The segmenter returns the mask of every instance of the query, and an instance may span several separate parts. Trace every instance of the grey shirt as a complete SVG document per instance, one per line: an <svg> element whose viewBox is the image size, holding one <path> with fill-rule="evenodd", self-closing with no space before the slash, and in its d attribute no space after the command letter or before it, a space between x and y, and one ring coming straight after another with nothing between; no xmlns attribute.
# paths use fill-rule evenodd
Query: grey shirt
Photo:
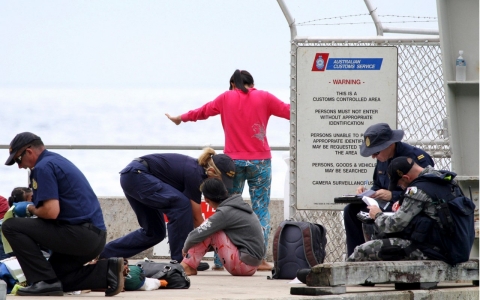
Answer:
<svg viewBox="0 0 480 300"><path fill-rule="evenodd" d="M183 251L186 252L192 247L201 242L211 235L219 231L224 231L231 241L238 249L240 253L240 260L248 265L255 266L260 265L265 253L263 230L259 221L249 204L245 203L240 194L235 194L222 202L211 217L205 220L200 226L189 233L184 245Z"/></svg>

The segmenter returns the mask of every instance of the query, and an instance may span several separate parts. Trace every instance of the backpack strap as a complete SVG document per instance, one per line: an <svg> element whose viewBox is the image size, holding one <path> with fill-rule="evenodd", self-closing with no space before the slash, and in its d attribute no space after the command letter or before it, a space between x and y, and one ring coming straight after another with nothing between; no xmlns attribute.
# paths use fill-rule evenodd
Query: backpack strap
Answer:
<svg viewBox="0 0 480 300"><path fill-rule="evenodd" d="M272 273L274 272L277 267L278 257L278 251L279 240L284 227L287 221L282 221L284 222L281 222L276 231L274 236L273 245L272 244L273 247L272 252L273 250L274 268L272 269Z"/></svg>
<svg viewBox="0 0 480 300"><path fill-rule="evenodd" d="M308 223L302 223L303 226L299 226L299 227L302 231L303 244L304 248L305 256L310 266L311 267L312 267L318 264L314 254L313 245L312 231Z"/></svg>

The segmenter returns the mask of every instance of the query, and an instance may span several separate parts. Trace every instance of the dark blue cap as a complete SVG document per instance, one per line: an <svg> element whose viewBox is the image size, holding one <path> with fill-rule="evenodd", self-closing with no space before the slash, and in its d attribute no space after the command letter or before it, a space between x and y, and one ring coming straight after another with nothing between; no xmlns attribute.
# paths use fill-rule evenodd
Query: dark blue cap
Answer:
<svg viewBox="0 0 480 300"><path fill-rule="evenodd" d="M389 189L390 191L395 190L398 184L398 182L402 177L402 176L406 174L410 171L414 164L414 162L412 158L401 156L403 157L398 157L392 160L388 167L387 173L390 179Z"/></svg>
<svg viewBox="0 0 480 300"><path fill-rule="evenodd" d="M40 140L42 139L38 136L30 132L23 132L18 134L17 134L11 142L10 145L9 150L9 154L10 154L6 162L5 161L5 165L13 165L15 162L14 157L17 152L22 148L29 145L30 144L34 141L36 140Z"/></svg>

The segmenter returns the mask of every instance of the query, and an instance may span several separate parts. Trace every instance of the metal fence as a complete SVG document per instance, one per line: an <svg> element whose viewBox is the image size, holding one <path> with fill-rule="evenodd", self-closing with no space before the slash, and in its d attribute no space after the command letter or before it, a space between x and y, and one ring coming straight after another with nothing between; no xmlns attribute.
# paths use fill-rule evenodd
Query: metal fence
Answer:
<svg viewBox="0 0 480 300"><path fill-rule="evenodd" d="M296 52L296 48L310 46L348 46L352 47L379 46L396 46L398 50L398 127L405 131L404 142L423 149L433 157L437 168L442 169L450 169L450 158L451 154L446 132L446 108L442 65L440 47L438 40L433 42L414 40L410 41L404 40L400 42L376 39L369 41L322 41L318 39L299 39L295 38L292 42L292 57ZM295 195L290 196L290 215L293 220L301 220L323 224L327 229L327 236L328 240L326 262L344 261L346 253L345 231L343 224L342 211L296 210ZM292 74L292 110L294 109L296 82L295 78ZM296 172L294 160L291 165L292 172ZM292 73L296 66L292 58ZM295 157L293 152L291 157Z"/></svg>

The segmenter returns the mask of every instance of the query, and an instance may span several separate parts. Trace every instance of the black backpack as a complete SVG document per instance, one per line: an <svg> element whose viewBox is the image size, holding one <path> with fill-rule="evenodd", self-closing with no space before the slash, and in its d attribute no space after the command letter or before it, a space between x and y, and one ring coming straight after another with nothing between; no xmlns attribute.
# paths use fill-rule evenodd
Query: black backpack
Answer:
<svg viewBox="0 0 480 300"><path fill-rule="evenodd" d="M273 243L273 250L274 266L272 270L272 279L295 279L298 269L310 268L318 264L323 263L326 254L325 249L327 241L326 236L326 229L321 225L308 222L283 221L276 230Z"/></svg>
<svg viewBox="0 0 480 300"><path fill-rule="evenodd" d="M147 260L145 261L140 261L135 265L139 267L145 272L145 277L149 278L162 279L167 281L166 289L188 289L190 286L190 280L186 274L182 265L173 259L170 263L155 262L153 261Z"/></svg>
<svg viewBox="0 0 480 300"><path fill-rule="evenodd" d="M436 257L435 252L430 253L428 249L420 249L428 256L434 259L440 259L452 265L463 262L468 261L473 244L475 235L474 222L474 215L475 205L470 198L466 197L460 187L452 181L456 174L448 171L439 171L443 174L440 177L424 175L415 180L414 183L433 199L439 199L436 207L440 221L440 233L443 246L445 252L443 256L441 255ZM431 182L439 184L434 188L426 183ZM450 193L442 192L444 190L450 191Z"/></svg>

